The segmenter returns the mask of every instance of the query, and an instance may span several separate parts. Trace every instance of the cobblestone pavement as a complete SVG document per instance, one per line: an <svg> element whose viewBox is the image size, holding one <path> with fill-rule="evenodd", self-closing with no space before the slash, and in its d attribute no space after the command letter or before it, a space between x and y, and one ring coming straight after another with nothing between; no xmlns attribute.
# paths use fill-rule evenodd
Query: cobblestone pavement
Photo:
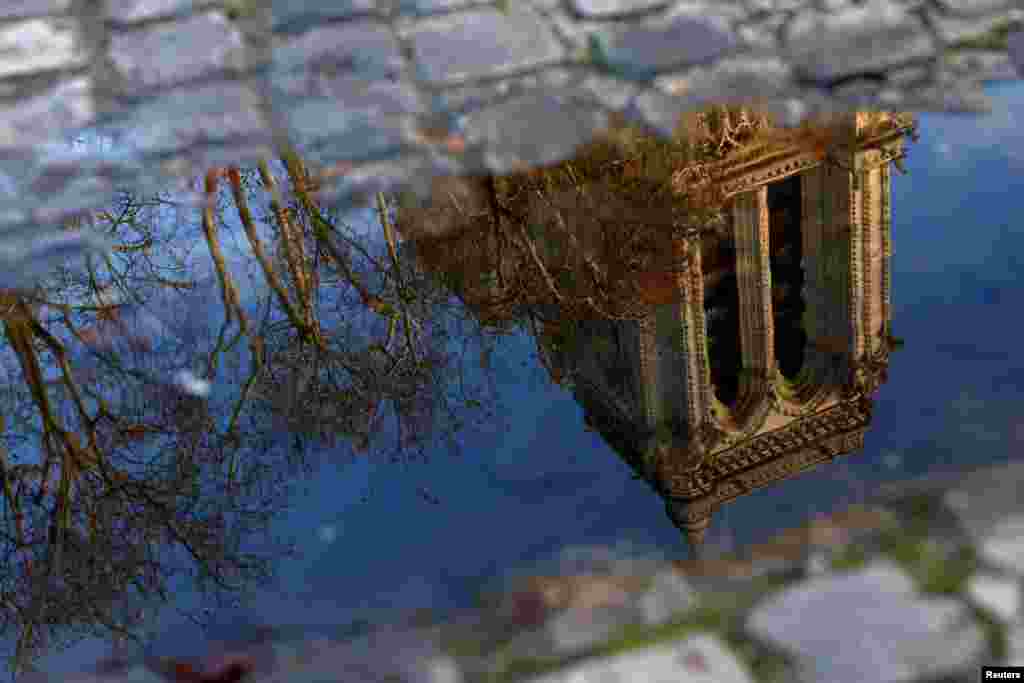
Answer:
<svg viewBox="0 0 1024 683"><path fill-rule="evenodd" d="M144 192L171 187L211 165L249 161L266 154L275 139L285 139L339 175L326 201L347 206L374 191L406 183L423 188L431 175L505 170L563 159L605 127L613 111L665 133L681 112L712 102L756 100L791 123L816 112L863 107L906 110L981 111L986 105L980 81L1017 77L1004 37L1024 16L1024 0L499 0L493 3L470 0L3 0L0 4L0 216L8 280L23 271L28 276L74 249L103 247L93 237L64 235L55 244L40 239L40 228L73 213L101 207L119 186ZM114 144L71 151L60 140L87 126L100 126Z"/></svg>
<svg viewBox="0 0 1024 683"><path fill-rule="evenodd" d="M65 680L79 682L136 683L170 681L336 682L481 683L485 681L707 683L762 681L858 683L865 681L977 681L981 665L1024 665L1021 590L1024 577L1024 520L1014 486L1024 477L1024 463L1012 463L941 480L901 486L867 503L815 521L746 551L743 556L648 565L623 558L593 563L585 575L523 577L492 600L435 626L383 628L354 641L269 639L246 648L221 647L193 662L148 659Z"/></svg>

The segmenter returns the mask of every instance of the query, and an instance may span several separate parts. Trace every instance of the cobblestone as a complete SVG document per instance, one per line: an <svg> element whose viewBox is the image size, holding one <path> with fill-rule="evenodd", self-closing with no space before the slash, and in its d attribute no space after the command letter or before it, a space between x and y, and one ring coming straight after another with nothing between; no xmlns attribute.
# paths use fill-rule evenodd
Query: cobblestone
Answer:
<svg viewBox="0 0 1024 683"><path fill-rule="evenodd" d="M7 0L0 9L0 150L16 163L0 166L0 229L56 224L63 215L101 207L111 197L68 173L59 212L43 211L44 199L27 181L61 159L58 143L92 126L116 141L111 151L86 151L78 176L91 174L99 162L142 168L117 179L127 189L141 191L181 181L209 164L246 163L269 152L269 141L281 135L318 163L348 162L358 167L329 194L335 204L352 204L371 191L409 184L422 190L434 175L502 171L564 159L604 128L612 111L666 133L677 115L710 102L758 101L791 123L819 111L865 107L978 112L988 105L978 85L982 80L1015 78L1019 39L1011 34L1008 49L960 47L1024 17L1022 0L856 3L845 0L676 0L526 0L516 3L427 0L316 2L309 0L100 0ZM470 132L467 144L452 145L448 137L415 134L440 122L454 135ZM395 166L389 174L375 175L381 164Z"/></svg>

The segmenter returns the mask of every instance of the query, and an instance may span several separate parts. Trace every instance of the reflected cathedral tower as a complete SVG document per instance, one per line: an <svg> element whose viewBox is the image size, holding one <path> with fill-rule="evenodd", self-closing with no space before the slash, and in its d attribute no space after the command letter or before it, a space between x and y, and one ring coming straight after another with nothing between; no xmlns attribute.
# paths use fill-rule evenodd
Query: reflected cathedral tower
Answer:
<svg viewBox="0 0 1024 683"><path fill-rule="evenodd" d="M665 500L667 513L693 546L700 544L717 508L743 495L860 449L871 420L873 396L886 380L890 352L893 348L890 301L891 212L890 169L902 155L903 139L915 126L910 115L862 112L845 118L835 129L844 139L840 152L822 156L797 145L726 159L718 177L728 201L728 228L713 237L680 238L671 246L684 267L674 277L678 296L670 303L657 305L641 320L583 320L573 344L555 351L541 343L547 364L561 377L571 373L573 394L583 407L587 423Z"/></svg>

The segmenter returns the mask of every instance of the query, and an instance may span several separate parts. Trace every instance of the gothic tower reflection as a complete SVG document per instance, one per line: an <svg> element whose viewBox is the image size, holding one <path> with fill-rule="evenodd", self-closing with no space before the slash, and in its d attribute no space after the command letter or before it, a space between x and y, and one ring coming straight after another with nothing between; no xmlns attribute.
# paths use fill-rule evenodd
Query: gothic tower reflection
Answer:
<svg viewBox="0 0 1024 683"><path fill-rule="evenodd" d="M728 226L715 234L676 239L672 248L685 267L674 274L678 295L639 320L582 320L573 345L547 350L548 362L558 377L571 374L573 394L585 409L586 420L665 500L668 515L694 546L701 544L716 509L742 495L803 472L860 448L871 420L872 398L886 379L892 338L890 304L891 207L890 165L901 157L904 137L915 125L909 115L858 113L842 120L832 129L839 142L827 152L795 144L735 155L721 162L717 177L728 203Z"/></svg>

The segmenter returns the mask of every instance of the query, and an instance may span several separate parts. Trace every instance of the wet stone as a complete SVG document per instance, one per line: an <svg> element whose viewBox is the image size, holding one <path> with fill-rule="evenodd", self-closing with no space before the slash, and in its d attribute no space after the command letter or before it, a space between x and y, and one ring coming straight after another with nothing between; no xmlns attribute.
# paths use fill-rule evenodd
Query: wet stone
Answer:
<svg viewBox="0 0 1024 683"><path fill-rule="evenodd" d="M127 23L162 18L176 17L195 12L199 6L211 4L207 2L188 0L109 0L107 4L107 15L111 20L121 23Z"/></svg>
<svg viewBox="0 0 1024 683"><path fill-rule="evenodd" d="M582 109L567 98L542 92L536 95L527 95L468 116L465 131L466 142L471 145L480 144L485 145L485 162L490 170L502 174L529 164L533 165L553 163L569 158L576 148L592 139L595 134L607 126L607 117L602 111ZM543 120L544 126L536 125Z"/></svg>
<svg viewBox="0 0 1024 683"><path fill-rule="evenodd" d="M445 160L422 156L400 158L362 163L349 169L344 160L338 164L337 155L344 153L327 145L321 149L316 147L304 158L329 170L339 167L344 170L339 181L321 191L319 197L328 207L341 210L354 206L364 206L370 203L375 193L392 191L398 187L403 187L411 193L426 192L433 177L456 172Z"/></svg>
<svg viewBox="0 0 1024 683"><path fill-rule="evenodd" d="M0 78L15 76L54 69L68 69L84 65L90 56L76 40L74 32L75 20L70 18L37 18L0 26Z"/></svg>
<svg viewBox="0 0 1024 683"><path fill-rule="evenodd" d="M661 683L665 681L681 681L687 683L750 683L753 679L724 643L715 635L700 633L671 644L661 645L608 657L591 659L565 670L532 679L530 683L573 683L585 681L599 683Z"/></svg>
<svg viewBox="0 0 1024 683"><path fill-rule="evenodd" d="M243 83L218 83L190 89L176 89L160 97L147 101L126 124L125 142L141 155L148 156L166 155L193 148L200 144L216 146L238 142L246 138L254 142L269 141L268 124L259 107L258 97Z"/></svg>
<svg viewBox="0 0 1024 683"><path fill-rule="evenodd" d="M947 56L945 60L946 68L958 78L975 77L986 80L1015 80L1019 77L1016 68L1007 54L1003 52L985 51L979 50L975 51L966 51Z"/></svg>
<svg viewBox="0 0 1024 683"><path fill-rule="evenodd" d="M647 89L634 96L623 110L623 114L627 121L649 127L661 135L667 137L673 133L681 116L692 111L692 107L688 105L685 99L677 97L652 89Z"/></svg>
<svg viewBox="0 0 1024 683"><path fill-rule="evenodd" d="M818 83L827 83L847 75L882 71L913 59L927 57L935 52L933 41L918 19L908 11L886 0L876 0L870 4L849 9L833 14L807 12L796 17L789 26L786 35L792 63L799 73Z"/></svg>
<svg viewBox="0 0 1024 683"><path fill-rule="evenodd" d="M762 11L775 12L784 11L788 12L803 9L807 9L810 4L807 0L746 0L746 5L754 11ZM840 9L843 4L851 2L856 0L841 0L841 3L831 2L833 6L828 8L833 11Z"/></svg>
<svg viewBox="0 0 1024 683"><path fill-rule="evenodd" d="M335 102L342 99L346 104L346 110L353 113L359 112L371 116L423 113L424 109L417 92L411 83L385 80L368 80L360 77L346 76L316 78L297 75L293 78L276 79L272 95L275 108L281 105L293 106L298 98L325 98ZM283 111L288 106L280 106Z"/></svg>
<svg viewBox="0 0 1024 683"><path fill-rule="evenodd" d="M328 21L345 19L374 13L377 9L377 2L373 0L335 0L331 2L311 2L307 0L272 0L272 28L275 33L298 32Z"/></svg>
<svg viewBox="0 0 1024 683"><path fill-rule="evenodd" d="M302 34L280 42L274 49L273 79L296 72L302 73L307 79L332 78L345 73L368 78L380 78L398 75L405 65L397 44L388 25L378 21L368 19L329 25L312 29Z"/></svg>
<svg viewBox="0 0 1024 683"><path fill-rule="evenodd" d="M1024 517L1016 516L1000 521L991 529L981 543L980 552L983 559L995 567L1015 574L1019 576L1024 576Z"/></svg>
<svg viewBox="0 0 1024 683"><path fill-rule="evenodd" d="M1019 580L983 574L976 574L969 579L968 586L968 594L977 604L995 615L1004 622L1013 622L1021 619L1021 586Z"/></svg>
<svg viewBox="0 0 1024 683"><path fill-rule="evenodd" d="M605 76L591 74L584 78L577 87L603 105L618 111L622 110L636 93L636 86L627 82Z"/></svg>
<svg viewBox="0 0 1024 683"><path fill-rule="evenodd" d="M724 60L710 67L692 69L680 75L665 75L658 78L655 83L660 89L674 96L684 98L695 107L714 102L736 102L747 100L779 97L793 90L795 86L791 77L791 69L779 59L738 57Z"/></svg>
<svg viewBox="0 0 1024 683"><path fill-rule="evenodd" d="M658 573L654 578L649 589L638 598L637 605L643 617L644 623L654 625L665 623L677 617L682 613L692 608L696 599L696 593L683 576L677 572L670 569Z"/></svg>
<svg viewBox="0 0 1024 683"><path fill-rule="evenodd" d="M88 123L96 115L89 82L86 78L72 78L18 100L16 104L0 105L0 148L20 148L29 149L51 141L54 131L69 129Z"/></svg>
<svg viewBox="0 0 1024 683"><path fill-rule="evenodd" d="M971 621L968 610L962 601L916 596L911 580L898 567L886 561L877 561L863 571L813 579L776 593L756 606L747 621L747 632L794 653L804 660L807 681L827 680L839 683L869 680L910 680L964 673L975 667L987 653L987 645L980 627Z"/></svg>
<svg viewBox="0 0 1024 683"><path fill-rule="evenodd" d="M0 9L0 80L4 99L37 98L40 124L20 106L4 111L0 142L17 138L19 145L35 146L44 127L55 131L88 124L102 108L137 118L142 101L92 102L98 93L144 95L169 85L218 78L255 65L257 48L275 43L272 98L282 117L309 96L355 104L360 114L420 112L412 81L395 81L412 74L432 83L491 82L501 75L558 68L570 43L587 80L577 91L661 132L669 132L671 117L692 107L696 100L654 93L639 82L675 70L662 84L698 98L700 91L757 92L773 111L789 111L784 123L854 105L968 112L986 111L987 101L976 84L979 79L1011 76L1022 59L1018 36L1009 36L1011 57L943 55L945 41L986 30L1004 19L1020 21L1024 8L1019 0L856 2L852 0L747 0L665 3L654 0L539 0L482 7L467 0L351 0L324 4L299 0L272 0L265 17L239 22L227 17L262 4L251 0L109 0L94 17L91 3L9 0ZM776 68L760 81L745 66L730 70L729 62L711 65L744 48L759 50L736 61L763 59L795 68L815 86L804 90L789 89ZM244 139L228 144L217 138L206 149L186 150L176 145L180 159L160 167L185 169L204 160L242 161L231 148L248 158L254 147ZM395 25L420 63L406 66L394 45L360 42L372 37L358 18L386 21L398 16ZM59 75L86 66L93 45L105 45L110 60L72 89L54 89ZM495 161L474 148L447 161L455 168L479 170ZM493 89L476 98L468 87L459 97L470 108L494 106ZM359 84L357 77L388 81L389 85ZM317 149L316 155L343 157L347 153ZM694 64L706 66L693 74L679 70ZM572 104L569 119L588 109ZM125 128L122 120L105 122L110 129ZM824 87L841 86L830 100ZM528 164L545 161L517 153ZM203 136L185 136L203 148ZM265 34L264 19L273 27L273 38ZM917 18L922 12L932 20L928 27ZM445 144L436 153L449 154L454 145ZM389 143L381 153L386 157L395 151ZM390 41L390 26L379 35ZM786 37L781 53L777 38ZM937 58L941 68L928 69Z"/></svg>
<svg viewBox="0 0 1024 683"><path fill-rule="evenodd" d="M1024 625L1018 622L1010 627L1007 631L1008 649L1004 664L1012 666L1024 666Z"/></svg>
<svg viewBox="0 0 1024 683"><path fill-rule="evenodd" d="M947 8L954 13L965 16L975 16L984 14L999 13L1007 12L1014 9L1020 9L1024 8L1019 0L943 0L943 6Z"/></svg>
<svg viewBox="0 0 1024 683"><path fill-rule="evenodd" d="M571 5L574 11L580 16L591 19L606 19L636 15L662 8L668 5L668 0L572 0Z"/></svg>
<svg viewBox="0 0 1024 683"><path fill-rule="evenodd" d="M294 138L301 146L308 158L325 161L367 161L378 158L396 155L409 140L411 123L407 118L398 116L383 116L357 111L338 111L336 104L331 98L306 98L288 110L284 118Z"/></svg>
<svg viewBox="0 0 1024 683"><path fill-rule="evenodd" d="M678 13L649 19L643 22L615 24L590 35L591 59L623 77L641 79L654 76L657 71L691 65L699 65L724 56L737 47L737 42L723 19L704 10Z"/></svg>
<svg viewBox="0 0 1024 683"><path fill-rule="evenodd" d="M543 629L547 640L545 650L561 654L570 654L579 652L605 641L623 627L636 621L637 611L627 606L616 606L591 609L580 608L565 610L550 619Z"/></svg>
<svg viewBox="0 0 1024 683"><path fill-rule="evenodd" d="M985 113L991 110L991 102L978 83L966 83L949 75L944 75L940 72L937 78L925 86L911 90L895 87L886 87L879 90L876 99L877 105L884 108L910 110L928 109L944 111L950 113Z"/></svg>
<svg viewBox="0 0 1024 683"><path fill-rule="evenodd" d="M496 76L516 70L539 66L556 61L562 57L562 48L548 27L538 15L517 4L506 13L494 10L460 12L440 18L423 20L414 23L403 31L403 37L410 40L423 78L435 83L460 81L487 75Z"/></svg>
<svg viewBox="0 0 1024 683"><path fill-rule="evenodd" d="M404 16L423 17L435 14L457 10L476 4L475 0L396 0L395 6L398 14Z"/></svg>
<svg viewBox="0 0 1024 683"><path fill-rule="evenodd" d="M0 8L0 19L4 20L45 16L63 13L70 7L72 0L6 0Z"/></svg>
<svg viewBox="0 0 1024 683"><path fill-rule="evenodd" d="M228 70L241 70L244 66L243 42L241 33L220 13L210 12L169 24L161 24L148 28L114 34L111 41L110 56L118 71L125 80L124 89L134 95L141 90L158 88L216 75Z"/></svg>
<svg viewBox="0 0 1024 683"><path fill-rule="evenodd" d="M45 210L59 214L86 209L97 203L110 202L118 183L123 184L128 178L131 167L77 159L73 156L66 159L58 159L38 165L29 173L24 174L27 180L26 187L29 191L48 197ZM94 173L81 173L83 164ZM30 204L25 204L25 208L32 208Z"/></svg>
<svg viewBox="0 0 1024 683"><path fill-rule="evenodd" d="M981 14L967 17L957 16L946 16L938 14L932 17L932 23L941 38L948 43L953 43L983 36L1005 21L1005 17L999 15Z"/></svg>
<svg viewBox="0 0 1024 683"><path fill-rule="evenodd" d="M736 28L737 35L743 42L748 49L774 52L779 48L781 34L791 18L784 14L769 14L762 17L741 22Z"/></svg>
<svg viewBox="0 0 1024 683"><path fill-rule="evenodd" d="M557 92L564 91L578 75L570 69L552 67L539 72L502 78L481 84L467 84L446 88L434 98L434 110L444 112L458 112L463 114L484 109L515 98L541 90Z"/></svg>
<svg viewBox="0 0 1024 683"><path fill-rule="evenodd" d="M64 231L40 232L37 227L35 234L17 239L6 235L0 247L0 288L30 288L36 284L37 279L45 275L58 265L80 259L90 253L99 253L109 248L109 243L100 236L92 232L80 231L72 232Z"/></svg>
<svg viewBox="0 0 1024 683"><path fill-rule="evenodd" d="M979 548L984 555L992 551L995 561L1009 561L1011 570L1024 574L1024 559L1021 554L1024 548L1018 547L1016 553L1018 559L1014 561L1014 533L1024 527L1024 518L1006 518L1006 511L1015 509L1019 499L1018 483L1024 475L1024 463L1013 462L1003 467L993 470L987 469L962 475L954 485L942 494L942 498L948 508L953 511L959 522L967 532L973 545Z"/></svg>
<svg viewBox="0 0 1024 683"><path fill-rule="evenodd" d="M1010 61L1016 68L1018 75L1024 74L1024 31L1019 31L1009 35L1007 39L1007 48Z"/></svg>

